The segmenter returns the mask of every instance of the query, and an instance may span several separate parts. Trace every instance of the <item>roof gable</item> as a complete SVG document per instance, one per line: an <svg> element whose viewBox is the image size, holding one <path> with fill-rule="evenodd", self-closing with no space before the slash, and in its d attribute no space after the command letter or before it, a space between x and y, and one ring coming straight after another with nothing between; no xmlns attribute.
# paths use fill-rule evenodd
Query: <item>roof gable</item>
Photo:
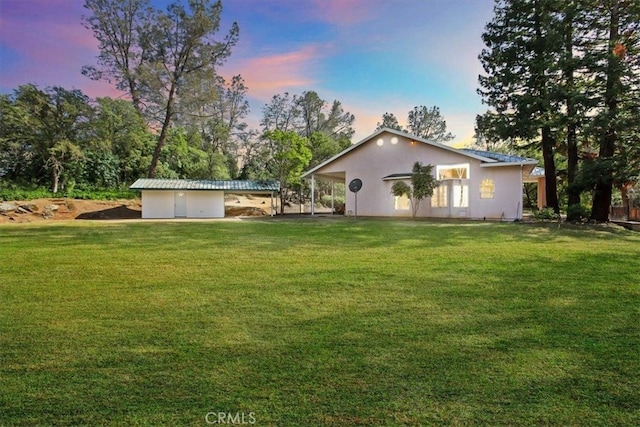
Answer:
<svg viewBox="0 0 640 427"><path fill-rule="evenodd" d="M459 149L436 142L417 137L408 133L393 129L387 128L381 128L372 134L342 151L331 158L323 162L311 169L305 172L302 176L302 179L312 174L363 145L374 140L383 133L387 133L436 148L461 155L468 158L479 160L483 165L501 166L527 164L537 164L536 160L515 156L500 155L497 153L493 153L486 151L466 149Z"/></svg>

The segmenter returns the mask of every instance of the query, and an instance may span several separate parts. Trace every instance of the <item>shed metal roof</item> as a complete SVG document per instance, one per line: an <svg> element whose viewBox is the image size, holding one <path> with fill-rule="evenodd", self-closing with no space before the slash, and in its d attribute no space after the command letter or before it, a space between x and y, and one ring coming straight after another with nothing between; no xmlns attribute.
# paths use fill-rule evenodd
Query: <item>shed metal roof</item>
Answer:
<svg viewBox="0 0 640 427"><path fill-rule="evenodd" d="M277 181L262 181L240 180L200 180L178 179L158 179L140 178L130 186L130 190L201 190L233 192L248 193L268 193L280 191L280 183Z"/></svg>

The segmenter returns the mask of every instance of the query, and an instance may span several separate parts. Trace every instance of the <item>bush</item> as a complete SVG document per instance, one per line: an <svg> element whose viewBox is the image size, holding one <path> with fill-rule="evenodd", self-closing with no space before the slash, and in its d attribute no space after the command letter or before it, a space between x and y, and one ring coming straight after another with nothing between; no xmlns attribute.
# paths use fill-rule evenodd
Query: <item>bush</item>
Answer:
<svg viewBox="0 0 640 427"><path fill-rule="evenodd" d="M580 204L570 205L567 209L567 220L574 222L580 222L589 219L590 215L590 210L586 207Z"/></svg>
<svg viewBox="0 0 640 427"><path fill-rule="evenodd" d="M4 201L19 200L31 200L43 198L64 198L90 200L105 200L128 199L134 199L139 197L139 193L131 191L125 188L121 189L108 189L100 190L77 186L68 190L54 194L49 190L42 187L30 188L23 188L12 186L8 186L0 189L0 200Z"/></svg>
<svg viewBox="0 0 640 427"><path fill-rule="evenodd" d="M331 195L327 194L323 195L322 195L318 203L325 207L330 207L331 205ZM345 204L345 200L344 197L335 196L334 199L334 206L343 205Z"/></svg>
<svg viewBox="0 0 640 427"><path fill-rule="evenodd" d="M560 219L560 215L554 212L554 210L550 208L543 208L538 210L533 213L534 218L539 221L556 221Z"/></svg>
<svg viewBox="0 0 640 427"><path fill-rule="evenodd" d="M48 190L44 188L40 187L32 189L15 187L7 187L5 188L0 188L0 200L6 201L15 200L31 200L41 198L46 198L53 197L52 193Z"/></svg>

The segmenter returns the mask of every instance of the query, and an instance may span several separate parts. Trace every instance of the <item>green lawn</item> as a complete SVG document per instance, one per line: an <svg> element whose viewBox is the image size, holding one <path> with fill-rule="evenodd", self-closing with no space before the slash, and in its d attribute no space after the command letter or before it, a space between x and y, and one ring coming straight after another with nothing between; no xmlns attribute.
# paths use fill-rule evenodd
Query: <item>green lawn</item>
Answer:
<svg viewBox="0 0 640 427"><path fill-rule="evenodd" d="M310 218L204 222L74 223L0 226L0 425L204 425L230 413L233 421L278 426L423 425L640 425L640 234L614 228L580 228L502 223Z"/></svg>

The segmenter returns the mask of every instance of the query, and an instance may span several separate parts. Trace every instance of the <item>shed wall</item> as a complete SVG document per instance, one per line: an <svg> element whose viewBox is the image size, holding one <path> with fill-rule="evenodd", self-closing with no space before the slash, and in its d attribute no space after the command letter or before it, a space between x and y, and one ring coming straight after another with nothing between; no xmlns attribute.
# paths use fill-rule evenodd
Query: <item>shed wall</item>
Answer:
<svg viewBox="0 0 640 427"><path fill-rule="evenodd" d="M224 191L184 191L186 199L186 218L223 218L225 215L224 200ZM142 190L142 218L149 219L176 218L175 201L175 197L176 191L170 190Z"/></svg>
<svg viewBox="0 0 640 427"><path fill-rule="evenodd" d="M142 192L142 218L148 219L159 218L175 218L174 197L174 191L165 191L147 190Z"/></svg>
<svg viewBox="0 0 640 427"><path fill-rule="evenodd" d="M224 201L224 191L186 191L187 203L187 218L222 218L225 216Z"/></svg>

